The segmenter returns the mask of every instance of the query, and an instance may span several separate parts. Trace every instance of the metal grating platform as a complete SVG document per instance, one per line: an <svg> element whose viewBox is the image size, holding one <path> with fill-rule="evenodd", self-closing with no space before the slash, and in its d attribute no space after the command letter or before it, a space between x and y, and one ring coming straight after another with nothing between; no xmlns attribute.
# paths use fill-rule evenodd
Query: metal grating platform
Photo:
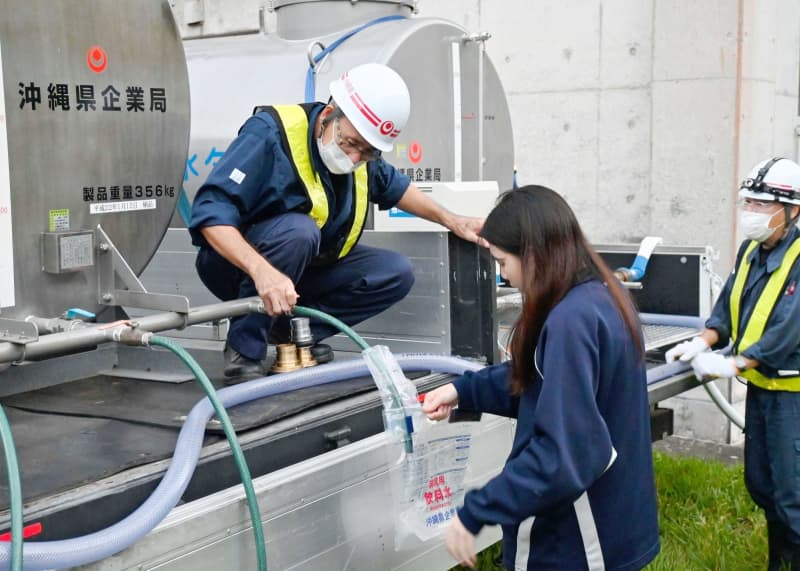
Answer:
<svg viewBox="0 0 800 571"><path fill-rule="evenodd" d="M645 350L648 351L668 346L692 337L700 333L699 329L684 327L656 325L643 325L643 331L645 342Z"/></svg>

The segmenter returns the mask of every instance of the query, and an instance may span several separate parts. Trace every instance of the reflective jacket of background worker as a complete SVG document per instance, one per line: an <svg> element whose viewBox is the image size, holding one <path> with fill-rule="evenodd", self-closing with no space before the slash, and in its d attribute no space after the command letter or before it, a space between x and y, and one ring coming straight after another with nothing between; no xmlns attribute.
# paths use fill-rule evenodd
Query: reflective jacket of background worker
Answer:
<svg viewBox="0 0 800 571"><path fill-rule="evenodd" d="M370 201L385 210L396 205L406 211L444 226L463 238L474 241L483 221L451 214L420 191L408 178L381 158L381 153L391 150L408 119L411 101L403 78L385 65L372 63L357 66L332 83L330 104L270 106L247 120L194 199L191 228L193 243L200 247L196 264L199 275L211 292L224 301L260 295L267 314L253 314L233 319L228 336L226 376L240 379L262 374L268 341L276 343L289 341L288 313L299 299L303 305L324 311L352 326L386 309L407 294L414 281L410 260L400 254L358 244ZM335 333L331 326L312 322L312 334L317 342Z"/></svg>
<svg viewBox="0 0 800 571"><path fill-rule="evenodd" d="M678 345L667 353L667 359L691 360L697 376L702 379L740 376L747 380L745 447L745 482L754 501L765 511L769 543L769 570L786 568L800 570L800 405L800 293L796 292L800 278L800 265L796 262L800 251L800 233L795 225L800 209L800 166L788 159L776 158L763 161L754 167L740 188L741 228L748 239L739 248L734 271L729 277L701 336ZM727 357L708 351L709 347L725 347L731 342L734 357Z"/></svg>

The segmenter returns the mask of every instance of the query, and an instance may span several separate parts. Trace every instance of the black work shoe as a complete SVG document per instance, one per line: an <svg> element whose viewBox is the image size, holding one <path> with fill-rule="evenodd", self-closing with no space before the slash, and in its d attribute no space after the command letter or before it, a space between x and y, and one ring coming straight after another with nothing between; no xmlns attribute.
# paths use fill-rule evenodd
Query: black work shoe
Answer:
<svg viewBox="0 0 800 571"><path fill-rule="evenodd" d="M231 379L236 378L235 382L230 382L226 380L226 384L233 384L254 378L260 377L265 375L264 367L260 361L251 360L240 354L230 346L226 346L224 353L225 361L224 376Z"/></svg>
<svg viewBox="0 0 800 571"><path fill-rule="evenodd" d="M313 357L317 364L322 364L330 362L334 359L334 355L332 349L328 344L319 343L312 346L310 350Z"/></svg>

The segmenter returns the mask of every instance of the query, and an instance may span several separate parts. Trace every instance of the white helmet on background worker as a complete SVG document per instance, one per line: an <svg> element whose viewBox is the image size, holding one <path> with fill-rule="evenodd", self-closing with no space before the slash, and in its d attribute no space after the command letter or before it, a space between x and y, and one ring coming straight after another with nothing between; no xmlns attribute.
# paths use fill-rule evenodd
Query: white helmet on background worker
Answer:
<svg viewBox="0 0 800 571"><path fill-rule="evenodd" d="M739 199L746 198L763 201L775 201L786 204L800 205L800 165L788 159L778 157L759 162L750 172L747 177L741 184L739 192Z"/></svg>
<svg viewBox="0 0 800 571"><path fill-rule="evenodd" d="M330 93L333 100L360 135L373 147L383 152L391 151L395 141L407 122L410 111L410 98L407 86L399 74L386 65L375 63L366 63L353 68L331 83Z"/></svg>

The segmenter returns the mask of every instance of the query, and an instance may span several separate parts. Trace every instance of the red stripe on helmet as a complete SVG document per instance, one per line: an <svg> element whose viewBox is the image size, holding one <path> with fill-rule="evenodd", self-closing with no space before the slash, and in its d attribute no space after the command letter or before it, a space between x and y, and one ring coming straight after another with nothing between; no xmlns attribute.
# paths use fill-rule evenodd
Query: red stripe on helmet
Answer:
<svg viewBox="0 0 800 571"><path fill-rule="evenodd" d="M351 99L359 110L367 119L371 123L375 126L379 125L381 121L377 116L363 101L358 94L354 92L350 94Z"/></svg>

